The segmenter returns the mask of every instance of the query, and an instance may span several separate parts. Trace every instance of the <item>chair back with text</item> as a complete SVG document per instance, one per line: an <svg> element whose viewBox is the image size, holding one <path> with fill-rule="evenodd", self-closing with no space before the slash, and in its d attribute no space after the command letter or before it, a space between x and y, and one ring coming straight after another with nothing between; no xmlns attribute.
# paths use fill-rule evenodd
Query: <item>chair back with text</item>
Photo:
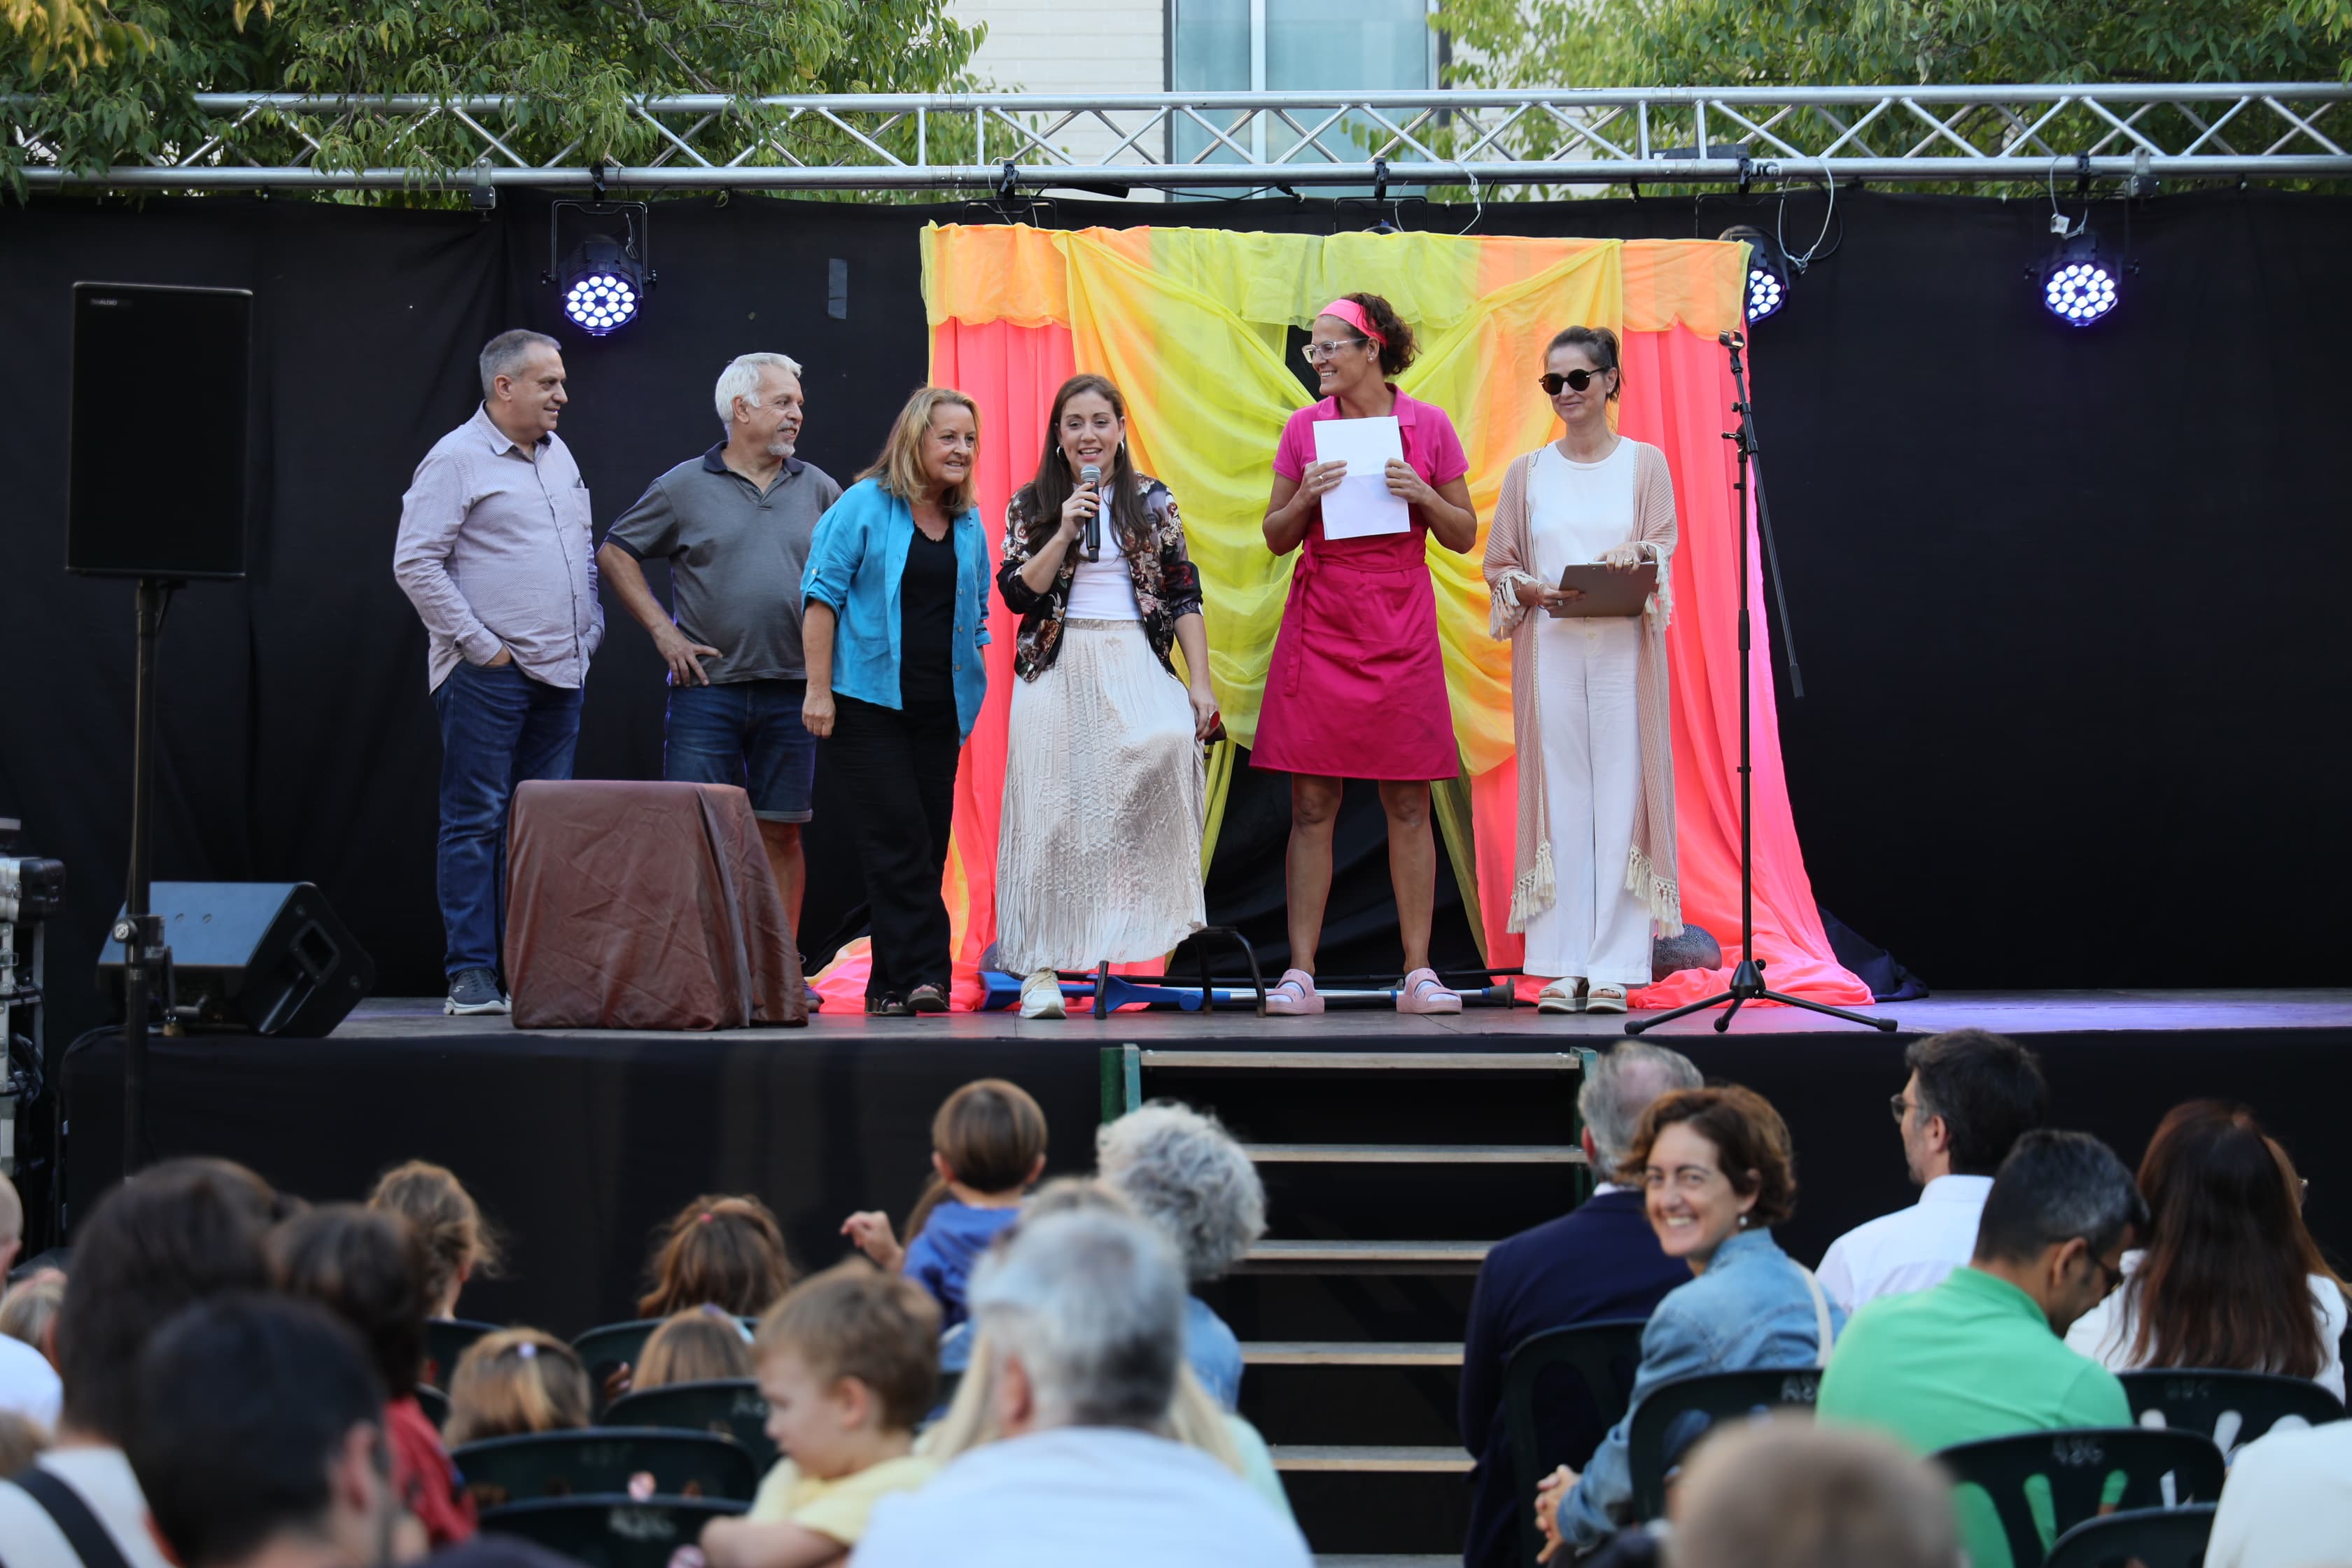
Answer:
<svg viewBox="0 0 2352 1568"><path fill-rule="evenodd" d="M484 1335L497 1331L496 1326L486 1322L451 1319L430 1319L425 1322L426 1359L419 1382L446 1392L457 1363L465 1350Z"/></svg>
<svg viewBox="0 0 2352 1568"><path fill-rule="evenodd" d="M2057 1535L2098 1515L2111 1477L2125 1478L2118 1509L2143 1510L2218 1500L2226 1472L2221 1455L2210 1439L2195 1433L2121 1427L2048 1430L1958 1445L1934 1454L1959 1484L1973 1484L1985 1491L1998 1513L2015 1568L2042 1568L2050 1545L2036 1520L2029 1488L2037 1479L2047 1489L2050 1510ZM2166 1496L2166 1478L2172 1479L2172 1496Z"/></svg>
<svg viewBox="0 0 2352 1568"><path fill-rule="evenodd" d="M1619 1319L1573 1325L1532 1334L1511 1349L1505 1366L1503 1411L1517 1497L1532 1499L1540 1479L1561 1463L1581 1471L1601 1436L1625 1415L1639 1363L1644 1319ZM1543 1542L1528 1507L1517 1508L1519 1563L1533 1565ZM1576 1435L1574 1444L1559 1444L1563 1423ZM1560 1387L1570 1372L1578 1381Z"/></svg>
<svg viewBox="0 0 2352 1568"><path fill-rule="evenodd" d="M2066 1531L2053 1547L2043 1568L2202 1568L2216 1510L2214 1503L2199 1503L2173 1509L2137 1510L2091 1519Z"/></svg>
<svg viewBox="0 0 2352 1568"><path fill-rule="evenodd" d="M488 1510L480 1514L479 1528L485 1533L520 1537L589 1568L665 1568L678 1547L694 1545L709 1520L745 1513L748 1505L739 1500L656 1496L640 1501L624 1492L525 1501Z"/></svg>
<svg viewBox="0 0 2352 1568"><path fill-rule="evenodd" d="M2334 1394L2310 1380L2254 1372L2192 1369L2153 1369L2119 1373L2136 1421L2141 1426L2197 1433L2210 1437L2226 1457L2276 1427L2298 1428L2345 1419L2347 1407Z"/></svg>
<svg viewBox="0 0 2352 1568"><path fill-rule="evenodd" d="M778 1450L764 1430L769 1410L754 1379L729 1379L681 1383L632 1393L614 1401L605 1413L605 1422L615 1426L662 1427L709 1433L729 1437L747 1450L762 1474L778 1461Z"/></svg>
<svg viewBox="0 0 2352 1568"><path fill-rule="evenodd" d="M631 1492L633 1481L649 1478L651 1491L664 1496L750 1500L755 1494L760 1474L751 1456L733 1440L703 1433L651 1428L592 1428L487 1439L459 1447L451 1456L476 1503L486 1509L540 1499Z"/></svg>
<svg viewBox="0 0 2352 1568"><path fill-rule="evenodd" d="M1667 1477L1685 1451L1716 1423L1791 1407L1810 1412L1817 1398L1822 1373L1818 1368L1808 1366L1702 1374L1664 1383L1649 1391L1633 1410L1628 1437L1628 1456L1635 1521L1647 1522L1664 1516Z"/></svg>

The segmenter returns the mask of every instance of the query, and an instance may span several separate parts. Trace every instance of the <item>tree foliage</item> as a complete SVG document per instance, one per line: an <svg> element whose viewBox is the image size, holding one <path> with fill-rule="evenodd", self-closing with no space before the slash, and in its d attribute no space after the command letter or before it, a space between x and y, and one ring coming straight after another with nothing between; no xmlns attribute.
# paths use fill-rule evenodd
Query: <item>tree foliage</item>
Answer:
<svg viewBox="0 0 2352 1568"><path fill-rule="evenodd" d="M19 36L13 48L0 33L0 95L32 95L37 105L14 113L27 133L0 150L0 169L13 180L27 163L57 163L77 173L194 153L217 128L192 101L199 90L420 95L440 102L472 96L509 96L519 101L499 118L474 116L524 163L648 164L672 146L634 107L645 96L706 92L740 100L772 94L929 91L961 88L980 32L948 16L945 0L0 0ZM266 164L308 162L323 168L398 167L431 173L470 164L486 151L481 139L446 110L425 118L375 114L261 114L236 128L207 157ZM768 138L755 162L824 161L845 139L824 121L766 116L772 122L730 132L744 140Z"/></svg>

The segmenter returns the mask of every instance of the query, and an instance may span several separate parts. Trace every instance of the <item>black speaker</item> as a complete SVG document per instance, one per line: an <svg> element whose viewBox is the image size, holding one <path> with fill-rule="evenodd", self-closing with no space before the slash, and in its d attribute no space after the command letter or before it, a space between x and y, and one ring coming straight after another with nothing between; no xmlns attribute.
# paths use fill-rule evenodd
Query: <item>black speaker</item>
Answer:
<svg viewBox="0 0 2352 1568"><path fill-rule="evenodd" d="M242 577L247 573L248 453L252 294L244 290L82 282L75 284L67 569L80 574L173 579ZM144 383L161 374L174 390L160 408Z"/></svg>
<svg viewBox="0 0 2352 1568"><path fill-rule="evenodd" d="M376 976L373 960L356 942L316 886L309 883L155 882L151 886L151 909L163 917L164 940L172 951L174 991L179 1020L189 1025L310 1038L325 1037L372 989ZM123 1006L122 947L110 942L101 952L98 982L120 1018Z"/></svg>

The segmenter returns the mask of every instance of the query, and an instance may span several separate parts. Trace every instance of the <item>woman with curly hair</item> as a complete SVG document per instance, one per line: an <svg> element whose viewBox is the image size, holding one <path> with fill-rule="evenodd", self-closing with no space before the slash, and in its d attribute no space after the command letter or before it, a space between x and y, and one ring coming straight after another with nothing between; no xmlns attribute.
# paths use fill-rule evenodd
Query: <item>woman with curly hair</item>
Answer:
<svg viewBox="0 0 2352 1568"><path fill-rule="evenodd" d="M1137 471L1129 449L1124 396L1107 377L1085 374L1066 380L1055 394L1038 470L1009 504L998 585L1007 606L1020 615L999 849L997 907L1000 963L1023 976L1022 1016L1064 1016L1058 971L1161 957L1205 922L1200 860L1206 791L1199 743L1215 726L1198 573L1188 557L1176 501L1164 483ZM1181 647L1186 674L1179 679L1170 653Z"/></svg>

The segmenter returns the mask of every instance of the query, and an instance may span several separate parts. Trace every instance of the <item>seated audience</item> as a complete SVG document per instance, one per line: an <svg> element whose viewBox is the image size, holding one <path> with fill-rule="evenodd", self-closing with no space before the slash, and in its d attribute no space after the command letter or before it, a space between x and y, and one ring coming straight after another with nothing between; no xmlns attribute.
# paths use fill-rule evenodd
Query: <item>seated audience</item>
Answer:
<svg viewBox="0 0 2352 1568"><path fill-rule="evenodd" d="M713 1521L702 1531L701 1550L712 1568L803 1568L839 1561L858 1546L878 1500L922 1486L938 1470L938 1461L914 1453L914 1431L937 1394L937 1302L910 1280L852 1259L802 1283L762 1320L757 1340L759 1379L770 1410L766 1429L783 1456L764 1479L746 1518Z"/></svg>
<svg viewBox="0 0 2352 1568"><path fill-rule="evenodd" d="M1014 1219L1027 1189L1041 1177L1046 1159L1047 1130L1043 1110L1027 1092L1003 1079L981 1079L962 1086L940 1106L932 1126L932 1177L909 1215L905 1246L898 1242L887 1215L877 1210L852 1214L841 1228L860 1250L886 1269L902 1271L929 1291L941 1306L943 1330L951 1329L966 1319L965 1288L972 1265L992 1238Z"/></svg>
<svg viewBox="0 0 2352 1568"><path fill-rule="evenodd" d="M158 1329L187 1306L224 1294L266 1290L270 1278L263 1239L275 1217L276 1194L252 1172L221 1160L183 1159L158 1163L107 1193L76 1228L72 1268L52 1338L64 1384L56 1446L14 1481L0 1481L0 1555L10 1568L73 1568L81 1563L64 1521L91 1516L128 1568L168 1568L148 1528L148 1507L123 1448L135 1435L140 1356Z"/></svg>
<svg viewBox="0 0 2352 1568"><path fill-rule="evenodd" d="M672 1315L647 1338L629 1385L635 1393L670 1384L753 1377L755 1370L751 1341L739 1319L716 1306L704 1306Z"/></svg>
<svg viewBox="0 0 2352 1568"><path fill-rule="evenodd" d="M794 1279L779 1223L765 1204L755 1196L705 1195L688 1204L667 1224L647 1269L652 1288L637 1303L641 1319L663 1318L694 1308L710 1304L741 1317L758 1317L778 1302Z"/></svg>
<svg viewBox="0 0 2352 1568"><path fill-rule="evenodd" d="M1701 1443L1677 1486L1672 1505L1671 1561L1675 1568L1956 1568L1960 1560L1949 1478L1877 1435L1822 1426L1801 1415L1783 1413L1722 1429Z"/></svg>
<svg viewBox="0 0 2352 1568"><path fill-rule="evenodd" d="M1643 1113L1620 1173L1643 1186L1645 1212L1662 1249L1696 1277L1664 1296L1649 1319L1632 1397L1633 1405L1662 1382L1703 1373L1824 1364L1842 1317L1810 1272L1786 1257L1769 1230L1793 1215L1797 1186L1788 1130L1773 1106L1750 1089L1728 1085L1672 1091L1653 1101ZM1610 1430L1581 1475L1562 1465L1538 1491L1539 1521L1547 1537L1578 1553L1591 1551L1630 1520L1629 1415Z"/></svg>
<svg viewBox="0 0 2352 1568"><path fill-rule="evenodd" d="M13 1411L0 1410L0 1477L14 1476L32 1464L49 1445L49 1433L43 1425Z"/></svg>
<svg viewBox="0 0 2352 1568"><path fill-rule="evenodd" d="M449 1383L450 1413L442 1435L450 1450L486 1438L585 1427L592 1423L592 1397L587 1372L572 1346L541 1331L527 1328L506 1330L485 1335L462 1353Z"/></svg>
<svg viewBox="0 0 2352 1568"><path fill-rule="evenodd" d="M427 1259L428 1319L455 1319L458 1299L467 1280L478 1275L496 1277L502 1261L501 1241L465 1187L449 1169L424 1161L410 1161L383 1173L368 1198L369 1208L400 1215L414 1226L425 1247Z"/></svg>
<svg viewBox="0 0 2352 1568"><path fill-rule="evenodd" d="M470 1537L476 1527L476 1508L465 1493L436 1426L422 1409L415 1393L425 1352L426 1259L421 1240L407 1221L394 1215L344 1204L314 1208L282 1223L269 1239L278 1288L291 1296L315 1301L357 1332L387 1394L383 1424L389 1440L394 1492L430 1547L446 1545Z"/></svg>
<svg viewBox="0 0 2352 1568"><path fill-rule="evenodd" d="M2276 1428L2236 1451L2214 1520L2204 1561L2205 1568L2318 1568L2352 1562L2352 1421L2338 1421L2315 1427Z"/></svg>
<svg viewBox="0 0 2352 1568"><path fill-rule="evenodd" d="M1142 1217L1163 1229L1179 1250L1193 1289L1222 1277L1265 1231L1265 1197L1259 1173L1244 1151L1214 1119L1183 1105L1166 1102L1147 1105L1097 1129L1097 1144L1099 1178L1129 1202ZM1238 1339L1229 1326L1198 1296L1187 1294L1186 1357L1206 1388L1228 1411L1237 1406L1243 1365Z"/></svg>
<svg viewBox="0 0 2352 1568"><path fill-rule="evenodd" d="M347 1326L313 1304L275 1297L245 1295L192 1307L160 1330L138 1363L139 1414L127 1447L158 1535L168 1543L179 1567L370 1568L391 1562L395 1522L403 1513L383 1441L382 1393L366 1354Z"/></svg>
<svg viewBox="0 0 2352 1568"><path fill-rule="evenodd" d="M0 1335L31 1346L47 1356L49 1330L63 1299L66 1277L61 1270L49 1268L37 1270L0 1296Z"/></svg>
<svg viewBox="0 0 2352 1568"><path fill-rule="evenodd" d="M2066 1334L2067 1344L2114 1371L2179 1367L2267 1372L2317 1381L2341 1399L2347 1388L2339 1345L2347 1322L2346 1297L2302 1220L2301 1181L2283 1151L2243 1107L2200 1100L2174 1108L2153 1134L2137 1180L2152 1216L2142 1247L2122 1255L2122 1288L2079 1318Z"/></svg>
<svg viewBox="0 0 2352 1568"><path fill-rule="evenodd" d="M1969 1027L1918 1039L1905 1053L1910 1077L1892 1103L1911 1181L1923 1188L1915 1205L1866 1223L1835 1240L1822 1261L1819 1279L1849 1314L1875 1298L1930 1289L1972 1257L1984 1201L1997 1170L2021 1135L2042 1123L2048 1113L2048 1091L2035 1054L2000 1035Z"/></svg>
<svg viewBox="0 0 2352 1568"><path fill-rule="evenodd" d="M21 1198L10 1178L0 1173L0 1282L5 1282L22 1249L24 1215Z"/></svg>
<svg viewBox="0 0 2352 1568"><path fill-rule="evenodd" d="M2120 1277L2120 1254L2149 1216L2129 1173L2105 1145L2084 1133L2041 1130L2025 1134L2002 1165L1986 1202L1974 1257L1931 1290L1878 1300L1855 1315L1822 1382L1816 1409L1821 1421L1878 1427L1922 1456L1956 1444L2039 1430L2133 1424L2126 1394L2113 1373L2066 1347L2063 1338L2074 1322L2113 1289ZM1970 1488L1958 1502L1963 1539L1974 1568L2010 1568L2007 1542L1990 1500Z"/></svg>
<svg viewBox="0 0 2352 1568"><path fill-rule="evenodd" d="M1127 1568L1306 1568L1311 1559L1297 1530L1216 1461L1164 1436L1185 1346L1184 1266L1159 1226L1102 1213L1058 1213L1028 1222L975 1271L970 1300L986 1360L973 1370L989 1384L996 1440L961 1454L922 1490L887 1499L876 1509L857 1554L858 1568L927 1568L950 1561L969 1568L1063 1568L1118 1562Z"/></svg>
<svg viewBox="0 0 2352 1568"><path fill-rule="evenodd" d="M1502 1568L1517 1559L1516 1526L1522 1507L1502 1408L1508 1352L1524 1341L1545 1331L1612 1319L1646 1318L1666 1293L1692 1279L1686 1263L1665 1255L1643 1214L1642 1193L1610 1180L1625 1159L1642 1114L1651 1101L1670 1090L1701 1088L1704 1079L1687 1058L1669 1049L1629 1040L1601 1057L1577 1095L1583 1153L1598 1182L1591 1197L1567 1214L1494 1245L1480 1269L1468 1316L1459 1400L1459 1422L1464 1446L1477 1460L1464 1561L1473 1568ZM1549 1452L1588 1456L1602 1433L1596 1416L1577 1432L1546 1400L1538 1401L1538 1417Z"/></svg>
<svg viewBox="0 0 2352 1568"><path fill-rule="evenodd" d="M35 1340L0 1334L0 1414L15 1413L34 1421L45 1432L56 1427L62 1390L58 1375ZM21 1247L23 1206L14 1185L5 1174L0 1174L0 1281L4 1279Z"/></svg>

